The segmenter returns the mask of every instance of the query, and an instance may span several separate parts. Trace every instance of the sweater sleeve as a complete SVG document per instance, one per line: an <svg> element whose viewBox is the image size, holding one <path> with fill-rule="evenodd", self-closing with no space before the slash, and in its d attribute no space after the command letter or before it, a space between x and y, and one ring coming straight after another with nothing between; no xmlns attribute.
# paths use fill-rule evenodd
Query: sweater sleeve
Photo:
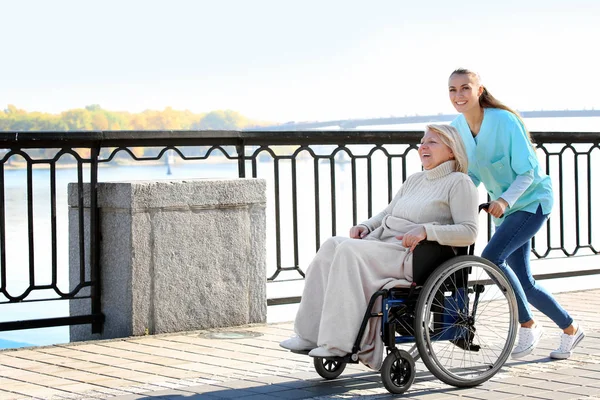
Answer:
<svg viewBox="0 0 600 400"><path fill-rule="evenodd" d="M460 246L467 246L473 244L476 239L478 231L478 192L471 180L465 174L464 178L460 179L451 186L449 194L449 203L453 224L442 225L433 223L424 225L427 235L427 240L436 241L443 245Z"/></svg>

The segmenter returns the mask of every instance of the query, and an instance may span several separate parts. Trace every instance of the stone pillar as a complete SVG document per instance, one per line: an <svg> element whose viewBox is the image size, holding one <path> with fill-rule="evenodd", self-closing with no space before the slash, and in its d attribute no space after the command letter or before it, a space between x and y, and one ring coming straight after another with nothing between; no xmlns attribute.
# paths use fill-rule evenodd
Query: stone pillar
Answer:
<svg viewBox="0 0 600 400"><path fill-rule="evenodd" d="M75 325L70 328L71 341L114 338L137 335L183 331L266 322L266 182L261 179L234 179L212 180L203 179L180 181L141 181L98 184L98 205L100 210L101 242L100 251L102 311L106 318L103 334L92 334L90 325ZM79 225L77 184L69 184L70 283L71 291L80 281ZM84 184L86 270L89 277L89 184ZM71 300L70 315L90 314L90 300Z"/></svg>

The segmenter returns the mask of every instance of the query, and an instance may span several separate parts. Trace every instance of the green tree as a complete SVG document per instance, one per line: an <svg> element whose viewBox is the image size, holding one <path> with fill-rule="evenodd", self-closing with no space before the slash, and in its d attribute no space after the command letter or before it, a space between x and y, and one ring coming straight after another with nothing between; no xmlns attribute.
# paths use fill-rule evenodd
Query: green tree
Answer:
<svg viewBox="0 0 600 400"><path fill-rule="evenodd" d="M197 123L193 125L192 129L209 130L233 130L245 127L248 123L247 119L237 112L229 110L222 111L222 110L209 112L209 113Z"/></svg>
<svg viewBox="0 0 600 400"><path fill-rule="evenodd" d="M88 110L84 109L74 109L61 113L62 118L67 125L69 130L75 131L88 130L92 130L92 119L91 114Z"/></svg>
<svg viewBox="0 0 600 400"><path fill-rule="evenodd" d="M101 106L97 104L93 104L85 107L85 109L92 112L96 111L100 111L101 110Z"/></svg>

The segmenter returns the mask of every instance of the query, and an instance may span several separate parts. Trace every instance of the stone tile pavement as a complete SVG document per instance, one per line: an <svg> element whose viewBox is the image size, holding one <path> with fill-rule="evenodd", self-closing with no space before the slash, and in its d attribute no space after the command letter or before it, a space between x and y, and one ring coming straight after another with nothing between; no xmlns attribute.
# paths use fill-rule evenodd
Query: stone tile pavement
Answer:
<svg viewBox="0 0 600 400"><path fill-rule="evenodd" d="M311 358L289 352L279 347L278 342L292 335L292 322L130 338L0 351L0 400L33 398L40 399L111 399L120 400L147 399L350 399L354 398L381 399L400 397L428 400L447 399L600 399L600 289L556 294L559 301L575 318L583 323L587 336L571 359L558 361L548 359L549 352L557 346L559 330L545 317L540 317L546 333L539 346L532 355L517 361L509 360L501 371L489 381L475 388L459 389L444 384L431 375L421 362L417 362L417 375L414 385L403 395L393 396L384 389L379 374L361 365L348 365L341 377L327 382L314 371Z"/></svg>

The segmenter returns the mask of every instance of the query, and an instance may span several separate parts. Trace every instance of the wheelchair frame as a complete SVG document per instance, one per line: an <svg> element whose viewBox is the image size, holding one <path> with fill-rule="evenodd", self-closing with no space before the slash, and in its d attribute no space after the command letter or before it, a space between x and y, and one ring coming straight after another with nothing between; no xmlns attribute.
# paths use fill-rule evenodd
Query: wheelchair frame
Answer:
<svg viewBox="0 0 600 400"><path fill-rule="evenodd" d="M381 317L381 336L387 352L380 371L384 385L390 393L403 393L410 388L416 376L415 361L420 358L432 374L445 383L458 387L470 387L478 385L489 379L503 366L513 347L518 327L516 298L513 289L502 271L488 260L472 255L475 247L454 248L434 242L423 241L413 251L413 263L421 272L409 286L380 290L372 295L365 313L351 353L343 357L322 358L314 357L315 370L325 379L336 379L343 371L347 363L359 363L360 343L370 318ZM479 314L487 312L489 303L480 304L484 292L495 287L500 301L505 300L507 312L495 305L488 311L498 310L498 315L492 316L496 323L490 328L477 325ZM400 349L395 345L415 343L408 351ZM374 305L381 298L381 312L373 312ZM475 270L481 273L478 278L472 276ZM458 366L446 364L458 362Z"/></svg>

